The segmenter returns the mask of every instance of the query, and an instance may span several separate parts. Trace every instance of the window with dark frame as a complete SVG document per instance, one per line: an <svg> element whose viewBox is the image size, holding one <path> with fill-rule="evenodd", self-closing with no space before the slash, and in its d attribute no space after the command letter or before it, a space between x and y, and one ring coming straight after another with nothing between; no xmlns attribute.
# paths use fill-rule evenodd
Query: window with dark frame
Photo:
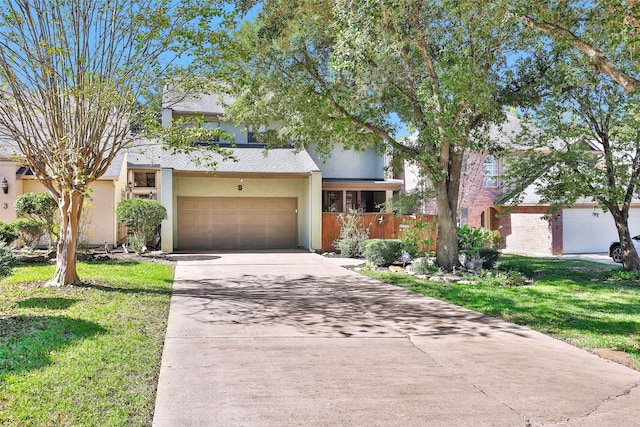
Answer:
<svg viewBox="0 0 640 427"><path fill-rule="evenodd" d="M134 172L134 187L156 187L156 172Z"/></svg>

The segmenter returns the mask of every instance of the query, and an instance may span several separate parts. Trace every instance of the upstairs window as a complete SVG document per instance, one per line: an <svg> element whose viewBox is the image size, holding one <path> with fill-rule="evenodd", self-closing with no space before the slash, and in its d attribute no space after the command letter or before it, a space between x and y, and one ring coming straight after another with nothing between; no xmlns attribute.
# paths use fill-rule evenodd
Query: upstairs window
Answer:
<svg viewBox="0 0 640 427"><path fill-rule="evenodd" d="M489 155L490 156L485 157L483 164L483 170L484 174L483 183L483 187L489 188L493 188L498 187L498 163L497 159L493 156Z"/></svg>
<svg viewBox="0 0 640 427"><path fill-rule="evenodd" d="M133 172L134 180L134 187L156 187L156 172Z"/></svg>
<svg viewBox="0 0 640 427"><path fill-rule="evenodd" d="M219 122L209 121L205 121L201 124L201 128L205 130L212 130L217 129L221 126ZM205 142L220 142L220 138L218 134L207 141Z"/></svg>

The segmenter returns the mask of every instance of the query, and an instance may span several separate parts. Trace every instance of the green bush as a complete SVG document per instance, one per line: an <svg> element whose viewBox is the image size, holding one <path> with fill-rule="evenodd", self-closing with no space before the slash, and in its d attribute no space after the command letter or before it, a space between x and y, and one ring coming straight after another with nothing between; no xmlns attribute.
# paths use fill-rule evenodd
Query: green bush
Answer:
<svg viewBox="0 0 640 427"><path fill-rule="evenodd" d="M380 266L388 266L397 260L402 254L403 246L403 242L397 239L371 239L366 242L364 246L364 254L367 261L372 264Z"/></svg>
<svg viewBox="0 0 640 427"><path fill-rule="evenodd" d="M494 267L500 255L498 251L502 244L502 237L498 231L491 230L483 228L475 228L465 225L458 228L458 246L460 251L473 258L479 258L483 260L483 268L490 269Z"/></svg>
<svg viewBox="0 0 640 427"><path fill-rule="evenodd" d="M17 229L13 223L6 223L0 222L0 241L9 246L19 237L19 233Z"/></svg>
<svg viewBox="0 0 640 427"><path fill-rule="evenodd" d="M21 195L17 197L14 205L17 216L27 216L40 222L48 239L48 243L51 248L57 239L58 235L56 231L56 222L58 206L57 202L51 194L47 192L29 192Z"/></svg>
<svg viewBox="0 0 640 427"><path fill-rule="evenodd" d="M486 248L480 248L478 251L478 255L483 261L483 269L493 269L495 266L501 254L498 250L494 249Z"/></svg>
<svg viewBox="0 0 640 427"><path fill-rule="evenodd" d="M144 199L128 199L120 202L116 209L116 214L117 222L131 228L134 237L129 241L133 249L137 251L144 245L151 246L162 221L167 218L166 208L154 200Z"/></svg>
<svg viewBox="0 0 640 427"><path fill-rule="evenodd" d="M4 241L0 241L0 279L1 279L11 274L15 261L15 257L12 250L6 245Z"/></svg>
<svg viewBox="0 0 640 427"><path fill-rule="evenodd" d="M438 272L440 269L434 262L430 262L425 258L417 258L413 263L413 269L416 273L421 274L429 274Z"/></svg>
<svg viewBox="0 0 640 427"><path fill-rule="evenodd" d="M34 218L20 218L15 220L11 223L15 226L19 233L19 237L27 248L33 249L37 247L41 238L45 233L45 228L42 223L42 222Z"/></svg>
<svg viewBox="0 0 640 427"><path fill-rule="evenodd" d="M531 285L533 281L517 271L512 270L504 271L488 271L484 270L475 274L473 277L478 283L491 286L500 286L515 287Z"/></svg>
<svg viewBox="0 0 640 427"><path fill-rule="evenodd" d="M351 210L347 213L341 213L337 216L340 226L339 238L334 241L334 245L344 257L362 257L364 248L362 247L369 237L369 229L365 228L360 225L359 217L356 211Z"/></svg>
<svg viewBox="0 0 640 427"><path fill-rule="evenodd" d="M400 234L400 239L403 243L403 249L413 257L418 257L423 256L430 246L432 246L434 242L433 235L434 228L436 224L433 220L429 222L418 218L416 219L405 219L402 224L407 228L402 228Z"/></svg>

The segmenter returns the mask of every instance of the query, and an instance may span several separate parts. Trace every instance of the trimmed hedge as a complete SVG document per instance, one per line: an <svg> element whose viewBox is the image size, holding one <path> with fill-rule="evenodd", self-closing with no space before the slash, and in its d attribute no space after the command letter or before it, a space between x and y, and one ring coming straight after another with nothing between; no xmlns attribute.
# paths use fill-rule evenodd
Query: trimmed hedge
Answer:
<svg viewBox="0 0 640 427"><path fill-rule="evenodd" d="M390 265L398 259L402 254L404 244L401 240L395 239L369 239L364 246L364 254L367 261L372 264L380 266L386 266Z"/></svg>

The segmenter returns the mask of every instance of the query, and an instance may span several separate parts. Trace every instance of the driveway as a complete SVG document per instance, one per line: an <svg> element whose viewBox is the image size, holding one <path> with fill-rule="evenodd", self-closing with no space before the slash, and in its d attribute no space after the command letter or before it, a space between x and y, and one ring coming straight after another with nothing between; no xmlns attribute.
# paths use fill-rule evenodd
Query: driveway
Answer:
<svg viewBox="0 0 640 427"><path fill-rule="evenodd" d="M155 410L154 426L547 426L616 426L637 425L640 414L640 373L530 330L367 278L338 265L343 261L309 253L293 251L281 253L232 253L183 255L177 266Z"/></svg>

